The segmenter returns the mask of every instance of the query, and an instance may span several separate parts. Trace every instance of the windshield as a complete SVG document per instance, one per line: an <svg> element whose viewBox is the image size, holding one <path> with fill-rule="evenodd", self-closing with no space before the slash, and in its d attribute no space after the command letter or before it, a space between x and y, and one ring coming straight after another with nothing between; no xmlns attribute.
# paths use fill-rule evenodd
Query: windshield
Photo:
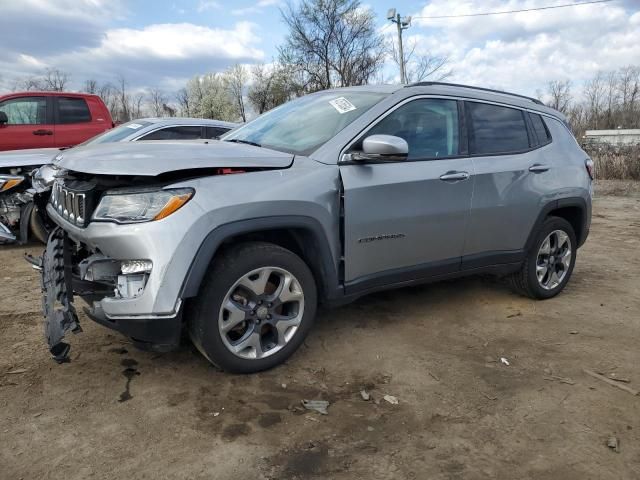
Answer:
<svg viewBox="0 0 640 480"><path fill-rule="evenodd" d="M251 144L295 154L308 155L333 137L369 109L388 95L388 93L347 91L337 92L333 91L305 96L287 103L264 114L240 128L231 132L222 138L225 141L232 141Z"/></svg>
<svg viewBox="0 0 640 480"><path fill-rule="evenodd" d="M92 138L79 145L84 146L97 144L118 142L132 134L152 124L151 122L136 120L138 121L131 121L123 124L115 128L108 130L101 134Z"/></svg>

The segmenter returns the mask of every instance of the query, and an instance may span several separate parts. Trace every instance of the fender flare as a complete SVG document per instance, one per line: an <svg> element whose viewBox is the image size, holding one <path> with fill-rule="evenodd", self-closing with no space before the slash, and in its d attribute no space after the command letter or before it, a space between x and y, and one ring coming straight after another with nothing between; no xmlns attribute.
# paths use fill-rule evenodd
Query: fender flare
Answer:
<svg viewBox="0 0 640 480"><path fill-rule="evenodd" d="M237 221L221 225L212 230L204 239L192 261L182 286L180 294L181 299L196 297L207 270L213 258L221 245L230 238L238 235L278 229L286 229L305 230L313 235L317 248L319 275L318 281L322 283L322 289L328 299L342 296L343 292L339 280L337 266L331 251L330 245L326 235L320 223L314 217L300 216L271 216Z"/></svg>
<svg viewBox="0 0 640 480"><path fill-rule="evenodd" d="M552 211L562 208L569 207L576 207L580 209L582 213L582 230L580 238L577 238L578 246L582 246L588 234L588 212L589 212L586 200L581 197L569 197L551 201L546 204L541 210L529 234L525 247L525 252L528 252L531 248L535 239L535 235L544 221Z"/></svg>

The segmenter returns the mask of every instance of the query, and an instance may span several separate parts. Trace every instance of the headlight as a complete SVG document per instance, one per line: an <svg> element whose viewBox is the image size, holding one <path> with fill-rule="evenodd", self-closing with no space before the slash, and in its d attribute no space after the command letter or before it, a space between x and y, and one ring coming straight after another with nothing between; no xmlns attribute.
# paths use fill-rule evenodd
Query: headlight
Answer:
<svg viewBox="0 0 640 480"><path fill-rule="evenodd" d="M35 170L32 177L32 184L34 188L37 192L45 191L50 189L54 183L56 174L60 171L60 168L55 165L51 164L47 164Z"/></svg>
<svg viewBox="0 0 640 480"><path fill-rule="evenodd" d="M149 191L115 191L107 192L102 198L93 215L93 220L113 221L119 223L138 223L162 219L174 213L192 198L194 191L188 188L173 189Z"/></svg>
<svg viewBox="0 0 640 480"><path fill-rule="evenodd" d="M7 191L23 182L25 178L24 176L4 175L0 175L0 192L3 192Z"/></svg>

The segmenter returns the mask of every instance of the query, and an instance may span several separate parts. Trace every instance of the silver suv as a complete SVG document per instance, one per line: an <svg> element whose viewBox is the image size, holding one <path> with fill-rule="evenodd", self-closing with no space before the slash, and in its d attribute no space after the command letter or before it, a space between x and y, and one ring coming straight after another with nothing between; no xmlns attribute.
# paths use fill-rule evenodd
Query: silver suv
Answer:
<svg viewBox="0 0 640 480"><path fill-rule="evenodd" d="M78 295L88 303L87 316L132 338L137 345L165 351L177 345L184 330L209 361L230 372L254 372L280 364L296 350L312 327L318 303L337 305L375 291L482 272L508 276L517 292L542 300L557 295L569 281L579 248L588 236L591 215L592 163L573 138L562 114L529 97L453 84L423 83L406 86L370 86L324 91L296 99L265 114L216 141L187 144L176 142L110 144L63 153L48 212L59 227L51 235L42 260L46 335L53 357L64 362L70 347L61 340L67 330L80 330L73 300Z"/></svg>

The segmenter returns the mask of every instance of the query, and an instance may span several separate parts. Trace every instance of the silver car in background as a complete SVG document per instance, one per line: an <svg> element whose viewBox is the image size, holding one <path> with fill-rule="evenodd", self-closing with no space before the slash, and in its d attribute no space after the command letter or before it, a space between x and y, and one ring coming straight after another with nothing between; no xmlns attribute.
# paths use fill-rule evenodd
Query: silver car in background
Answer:
<svg viewBox="0 0 640 480"><path fill-rule="evenodd" d="M45 243L49 228L44 210L56 168L51 164L61 150L57 148L42 148L0 152L0 243L12 243L18 239L24 244L30 234ZM78 149L107 143L170 140L215 139L238 126L234 123L208 119L166 117L162 118L143 118L128 122L94 137L73 148Z"/></svg>

